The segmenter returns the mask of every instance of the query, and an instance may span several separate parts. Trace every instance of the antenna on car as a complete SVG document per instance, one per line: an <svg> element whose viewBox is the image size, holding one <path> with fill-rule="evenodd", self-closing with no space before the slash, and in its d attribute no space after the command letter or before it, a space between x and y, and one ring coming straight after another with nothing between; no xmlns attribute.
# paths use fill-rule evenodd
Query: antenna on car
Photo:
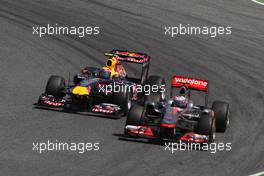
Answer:
<svg viewBox="0 0 264 176"><path fill-rule="evenodd" d="M68 78L68 87L70 87L71 75L69 71Z"/></svg>

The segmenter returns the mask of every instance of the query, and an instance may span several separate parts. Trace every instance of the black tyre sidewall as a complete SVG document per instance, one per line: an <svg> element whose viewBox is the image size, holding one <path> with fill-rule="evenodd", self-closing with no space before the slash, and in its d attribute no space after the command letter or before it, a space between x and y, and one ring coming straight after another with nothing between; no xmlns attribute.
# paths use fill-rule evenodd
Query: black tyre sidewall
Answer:
<svg viewBox="0 0 264 176"><path fill-rule="evenodd" d="M213 102L212 109L214 111L214 115L216 120L216 132L225 132L227 127L228 116L229 108L229 104L225 102L218 101L214 101L216 102Z"/></svg>
<svg viewBox="0 0 264 176"><path fill-rule="evenodd" d="M214 141L215 139L215 129L216 131L215 122L215 118L212 116L208 114L203 114L198 121L198 126L197 131L198 129L197 133L203 135L207 135L209 137L209 141L208 142L210 143Z"/></svg>
<svg viewBox="0 0 264 176"><path fill-rule="evenodd" d="M132 106L128 113L128 115L126 121L126 125L132 125L137 126L141 124L141 119L143 115L144 109L144 107L139 105L136 105L136 104Z"/></svg>
<svg viewBox="0 0 264 176"><path fill-rule="evenodd" d="M125 126L130 125L137 126L141 125L141 123L144 111L144 107L139 105L134 104L128 112L127 118L126 121ZM129 135L126 129L124 129L124 133L125 135Z"/></svg>
<svg viewBox="0 0 264 176"><path fill-rule="evenodd" d="M56 76L54 75L49 78L45 89L45 93L49 95L57 96L61 96L63 95L63 91L65 87L65 79L63 77L59 76Z"/></svg>
<svg viewBox="0 0 264 176"><path fill-rule="evenodd" d="M211 116L207 114L203 114L198 121L198 127L197 129L199 134L204 135L211 135L212 133L213 120Z"/></svg>

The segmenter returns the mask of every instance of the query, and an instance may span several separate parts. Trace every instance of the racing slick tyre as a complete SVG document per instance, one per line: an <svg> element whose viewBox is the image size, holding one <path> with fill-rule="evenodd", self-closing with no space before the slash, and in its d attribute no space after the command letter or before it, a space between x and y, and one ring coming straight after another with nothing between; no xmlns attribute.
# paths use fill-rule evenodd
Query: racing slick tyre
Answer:
<svg viewBox="0 0 264 176"><path fill-rule="evenodd" d="M164 101L166 97L166 84L165 79L159 76L150 76L147 80L145 84L145 86L148 85L150 86L150 93L149 95L145 95L145 102L149 101L156 102ZM158 87L158 91L157 92L153 92L154 87L152 86L156 86Z"/></svg>
<svg viewBox="0 0 264 176"><path fill-rule="evenodd" d="M229 104L225 102L218 101L214 101L216 102L213 102L212 109L214 112L214 113L216 120L216 132L222 132L222 133L226 131L227 126L229 123L229 116L228 118L229 112Z"/></svg>
<svg viewBox="0 0 264 176"><path fill-rule="evenodd" d="M124 113L124 116L127 115L127 114L130 109L132 104L131 99L131 95L129 91L117 91L119 92L114 92L113 95L112 100L114 104L119 105Z"/></svg>
<svg viewBox="0 0 264 176"><path fill-rule="evenodd" d="M54 97L59 97L64 95L63 91L65 87L65 79L63 77L59 76L53 76L55 75L51 76L48 80L45 91L46 94L56 96Z"/></svg>
<svg viewBox="0 0 264 176"><path fill-rule="evenodd" d="M169 128L161 127L160 130L160 137L164 140L174 140L176 136L176 128Z"/></svg>
<svg viewBox="0 0 264 176"><path fill-rule="evenodd" d="M198 123L198 129L197 133L202 135L206 135L209 136L209 143L213 142L215 138L215 133L216 129L215 124L215 118L211 116L208 114L204 114L199 118Z"/></svg>
<svg viewBox="0 0 264 176"><path fill-rule="evenodd" d="M130 125L137 126L141 125L141 121L144 111L144 107L136 104L132 106L128 113L125 126ZM128 134L126 128L124 131L127 136Z"/></svg>

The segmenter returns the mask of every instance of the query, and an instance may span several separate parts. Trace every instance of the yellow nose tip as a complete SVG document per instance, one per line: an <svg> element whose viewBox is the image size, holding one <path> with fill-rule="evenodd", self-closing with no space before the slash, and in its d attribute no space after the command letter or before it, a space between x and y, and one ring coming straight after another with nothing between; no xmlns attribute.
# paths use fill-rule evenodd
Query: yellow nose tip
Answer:
<svg viewBox="0 0 264 176"><path fill-rule="evenodd" d="M82 95L89 95L90 92L89 92L87 87L77 86L72 90L72 94L84 96Z"/></svg>

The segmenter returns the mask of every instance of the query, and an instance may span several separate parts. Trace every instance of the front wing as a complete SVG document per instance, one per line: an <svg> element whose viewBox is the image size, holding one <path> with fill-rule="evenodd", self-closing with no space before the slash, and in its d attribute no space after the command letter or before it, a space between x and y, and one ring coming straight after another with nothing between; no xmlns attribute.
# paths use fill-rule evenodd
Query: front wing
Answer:
<svg viewBox="0 0 264 176"><path fill-rule="evenodd" d="M159 130L156 126L155 128L146 126L140 126L126 125L125 127L125 131L128 136L138 138L147 138L152 139L157 138L161 138L159 132ZM178 141L192 143L206 143L209 141L207 136L194 133L195 132L190 132L182 134L180 136L175 139L175 141Z"/></svg>
<svg viewBox="0 0 264 176"><path fill-rule="evenodd" d="M90 106L87 104L74 104L69 100L67 100L63 98L56 98L52 96L48 95L42 94L39 98L38 102L34 105L35 108L42 109L52 110L56 111L73 113L77 114L90 115L97 115L110 118L120 118L124 115L124 111L117 105L106 103L97 104L92 106Z"/></svg>

